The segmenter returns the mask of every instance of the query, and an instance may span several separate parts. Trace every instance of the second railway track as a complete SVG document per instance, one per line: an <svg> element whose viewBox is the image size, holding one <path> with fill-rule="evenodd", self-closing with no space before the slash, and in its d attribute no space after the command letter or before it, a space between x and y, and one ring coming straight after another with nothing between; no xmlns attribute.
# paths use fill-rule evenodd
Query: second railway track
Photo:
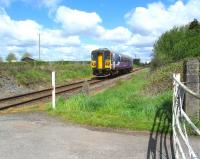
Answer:
<svg viewBox="0 0 200 159"><path fill-rule="evenodd" d="M0 110L4 110L10 108L19 106L36 102L50 98L52 95L52 88L48 88L46 89L45 89L28 93L14 96L0 99ZM92 79L84 80L80 81L56 87L56 94L59 95L68 93L73 93L77 91L80 91L83 87L85 82L87 81L87 83L91 86L101 82L105 81L105 79L101 80L100 79L90 78ZM140 70L139 67L138 69L135 69L131 72L135 72Z"/></svg>

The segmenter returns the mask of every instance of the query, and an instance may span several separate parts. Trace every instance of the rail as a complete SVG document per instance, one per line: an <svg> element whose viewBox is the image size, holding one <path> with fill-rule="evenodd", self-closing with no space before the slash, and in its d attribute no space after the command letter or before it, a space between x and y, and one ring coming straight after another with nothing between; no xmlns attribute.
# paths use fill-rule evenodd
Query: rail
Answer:
<svg viewBox="0 0 200 159"><path fill-rule="evenodd" d="M46 99L50 98L52 95L52 89L54 88L49 88L45 89L27 93L13 96L0 99L0 111L3 110L14 107L19 106L26 104L40 101ZM64 94L69 94L76 93L76 91L81 91L85 82L85 80L81 80L69 84L58 86L55 89L55 94L59 95ZM89 85L92 86L96 84L100 83L106 80L107 79L100 79L92 78L86 80ZM137 68L132 70L132 73L140 70L144 68Z"/></svg>
<svg viewBox="0 0 200 159"><path fill-rule="evenodd" d="M0 101L1 102L8 100L10 100L14 99L28 96L40 93L52 91L52 88L46 88L48 89L44 89L37 91L35 91L31 92L18 95L8 97L4 98L1 98ZM67 84L66 85L56 86L56 89L63 88L69 86L71 86L79 84L84 83L85 80L80 80L82 81L79 81ZM86 80L88 81L92 81L92 79L88 79L90 80Z"/></svg>
<svg viewBox="0 0 200 159"><path fill-rule="evenodd" d="M200 159L198 155L194 150L189 141L188 134L186 127L186 125L189 125L196 134L200 136L200 131L193 123L184 111L183 108L185 94L188 93L194 97L198 99L200 99L200 95L194 92L188 88L181 82L180 81L180 74L174 74L173 77L173 84L174 88L173 93L173 102L172 113L173 111L172 118L172 122L173 138L173 142L175 157L177 159ZM188 149L187 150L186 152L184 148Z"/></svg>
<svg viewBox="0 0 200 159"><path fill-rule="evenodd" d="M47 88L49 89L46 89L38 91L28 93L6 98L0 99L0 110L2 110L17 106L23 105L25 104L34 102L42 100L48 98L52 96L52 88ZM76 82L69 84L61 86L56 87L56 91L55 94L59 95L65 93L72 93L76 91L81 90L85 81L84 80L82 81ZM103 82L100 80L90 79L86 81L91 85L98 84L96 83Z"/></svg>

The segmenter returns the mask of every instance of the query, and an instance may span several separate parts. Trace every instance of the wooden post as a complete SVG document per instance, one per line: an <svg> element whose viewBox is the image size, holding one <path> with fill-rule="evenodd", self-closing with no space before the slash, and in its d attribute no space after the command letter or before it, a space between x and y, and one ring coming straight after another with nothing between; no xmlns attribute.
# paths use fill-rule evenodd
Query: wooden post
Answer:
<svg viewBox="0 0 200 159"><path fill-rule="evenodd" d="M55 103L55 71L53 71L52 74L52 108L55 109L56 108Z"/></svg>
<svg viewBox="0 0 200 159"><path fill-rule="evenodd" d="M184 63L184 82L186 82L186 86L194 92L197 93L199 93L199 63L198 59L191 59L193 60L189 60ZM187 93L185 95L185 111L190 118L191 116L191 119L195 119L199 120L200 119L199 110L200 112L199 99L196 98Z"/></svg>

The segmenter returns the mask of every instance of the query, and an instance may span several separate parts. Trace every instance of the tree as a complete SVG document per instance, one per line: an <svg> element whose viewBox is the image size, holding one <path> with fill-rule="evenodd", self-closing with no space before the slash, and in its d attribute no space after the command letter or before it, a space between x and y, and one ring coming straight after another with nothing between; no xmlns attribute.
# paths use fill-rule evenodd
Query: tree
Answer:
<svg viewBox="0 0 200 159"><path fill-rule="evenodd" d="M26 52L22 55L22 58L21 59L29 57L27 58L29 58L33 57L32 56L30 53Z"/></svg>
<svg viewBox="0 0 200 159"><path fill-rule="evenodd" d="M154 54L153 55L153 59L151 63L153 67L158 67L169 63L178 61L185 58L195 57L199 57L200 55L200 26L199 22L196 19L187 25L172 28L172 29L162 34L155 43L154 46L153 50Z"/></svg>
<svg viewBox="0 0 200 159"><path fill-rule="evenodd" d="M195 29L200 28L200 25L197 19L195 19L190 23L189 28L190 29Z"/></svg>
<svg viewBox="0 0 200 159"><path fill-rule="evenodd" d="M136 58L138 59L133 59L133 64L138 65L138 66L141 65L140 59Z"/></svg>
<svg viewBox="0 0 200 159"><path fill-rule="evenodd" d="M3 60L1 56L0 58L0 62L3 62Z"/></svg>
<svg viewBox="0 0 200 159"><path fill-rule="evenodd" d="M10 62L17 60L17 59L14 53L10 52L7 57L6 59L9 63Z"/></svg>

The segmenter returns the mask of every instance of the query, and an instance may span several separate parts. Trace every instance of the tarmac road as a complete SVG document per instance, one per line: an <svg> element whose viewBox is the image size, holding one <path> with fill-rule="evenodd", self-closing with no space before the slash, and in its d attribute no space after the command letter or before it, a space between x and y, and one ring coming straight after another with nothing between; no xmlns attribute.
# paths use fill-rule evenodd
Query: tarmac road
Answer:
<svg viewBox="0 0 200 159"><path fill-rule="evenodd" d="M149 159L172 158L171 145L170 137L162 135L155 134L132 132L134 133L119 133L108 131L101 131L75 125L69 123L65 123L57 119L50 117L44 113L34 112L36 113L22 113L3 115L0 116L0 159ZM197 152L200 152L200 138L192 137L192 143L195 145Z"/></svg>

